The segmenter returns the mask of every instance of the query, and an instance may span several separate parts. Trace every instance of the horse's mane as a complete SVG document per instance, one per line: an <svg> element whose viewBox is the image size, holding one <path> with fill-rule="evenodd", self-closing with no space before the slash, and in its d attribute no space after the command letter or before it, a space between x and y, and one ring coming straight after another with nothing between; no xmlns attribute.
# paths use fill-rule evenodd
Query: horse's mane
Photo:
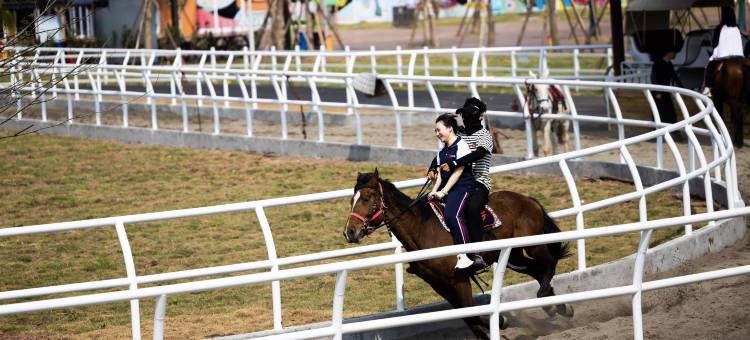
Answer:
<svg viewBox="0 0 750 340"><path fill-rule="evenodd" d="M384 195L390 195L399 206L408 207L413 201L413 199L401 191L392 183L386 179L379 179L379 181L383 187ZM420 218L421 221L425 221L435 215L432 210L425 201L420 200L413 205L417 208L417 212L415 215ZM357 179L357 183L354 188L355 192L360 189L368 183L374 175L374 173L367 173L363 174L360 174Z"/></svg>

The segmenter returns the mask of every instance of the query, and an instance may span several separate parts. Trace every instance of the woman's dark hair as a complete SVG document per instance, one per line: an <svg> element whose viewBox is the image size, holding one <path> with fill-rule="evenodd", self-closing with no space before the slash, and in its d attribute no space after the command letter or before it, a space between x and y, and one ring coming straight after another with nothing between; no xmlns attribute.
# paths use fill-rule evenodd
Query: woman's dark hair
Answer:
<svg viewBox="0 0 750 340"><path fill-rule="evenodd" d="M485 103L479 99L474 97L470 97L472 98L467 98L463 106L456 110L456 114L461 116L465 120L477 118L480 114L485 113L487 108Z"/></svg>
<svg viewBox="0 0 750 340"><path fill-rule="evenodd" d="M723 6L721 9L721 25L733 27L738 26L736 16L733 7L729 6Z"/></svg>
<svg viewBox="0 0 750 340"><path fill-rule="evenodd" d="M456 119L454 115L452 114L447 113L441 115L436 119L435 123L441 122L447 127L451 127L455 133L458 133L458 124Z"/></svg>

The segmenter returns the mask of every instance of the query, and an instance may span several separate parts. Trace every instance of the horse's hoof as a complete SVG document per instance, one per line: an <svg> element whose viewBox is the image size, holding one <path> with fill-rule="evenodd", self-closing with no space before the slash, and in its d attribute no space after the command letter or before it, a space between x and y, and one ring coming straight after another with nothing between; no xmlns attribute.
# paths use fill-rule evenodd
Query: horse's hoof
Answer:
<svg viewBox="0 0 750 340"><path fill-rule="evenodd" d="M502 331L503 330L507 329L509 325L509 321L505 316L501 315L499 317L499 327Z"/></svg>
<svg viewBox="0 0 750 340"><path fill-rule="evenodd" d="M550 317L554 317L556 314L555 308L554 308L551 306L545 306L543 307L542 307L545 313Z"/></svg>
<svg viewBox="0 0 750 340"><path fill-rule="evenodd" d="M471 328L471 329L476 339L483 339L481 340L487 339L487 340L491 339L490 330L485 327L480 325L476 325Z"/></svg>
<svg viewBox="0 0 750 340"><path fill-rule="evenodd" d="M561 304L556 306L557 312L559 314L568 318L572 318L574 315L574 308L569 304Z"/></svg>

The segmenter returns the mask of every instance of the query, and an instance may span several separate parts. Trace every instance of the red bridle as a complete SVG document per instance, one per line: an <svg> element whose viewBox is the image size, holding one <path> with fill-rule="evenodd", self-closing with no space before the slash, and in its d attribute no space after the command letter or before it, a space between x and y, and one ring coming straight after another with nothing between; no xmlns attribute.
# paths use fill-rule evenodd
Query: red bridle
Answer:
<svg viewBox="0 0 750 340"><path fill-rule="evenodd" d="M385 213L386 207L385 207L383 190L382 185L378 182L378 192L380 200L380 204L378 206L378 201L374 202L371 211L371 217L365 217L353 211L350 214L350 218L354 217L362 221L362 228L364 235L368 235L381 226L385 224L385 220L379 224L373 227L369 224Z"/></svg>

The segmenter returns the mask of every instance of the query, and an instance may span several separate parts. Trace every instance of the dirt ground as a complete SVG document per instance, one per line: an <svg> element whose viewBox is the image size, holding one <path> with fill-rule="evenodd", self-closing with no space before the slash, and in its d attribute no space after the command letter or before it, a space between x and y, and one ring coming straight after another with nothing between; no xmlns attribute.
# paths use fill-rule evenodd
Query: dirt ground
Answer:
<svg viewBox="0 0 750 340"><path fill-rule="evenodd" d="M664 289L643 293L644 338L651 339L746 339L750 338L750 295L750 275L735 277ZM632 339L633 335L630 298L616 298L579 303L574 305L576 315L570 319L558 317L549 320L541 309L536 309L511 314L511 326L502 333L506 339ZM678 269L668 273L646 278L649 280L750 264L750 236L720 253L711 254L685 264Z"/></svg>

